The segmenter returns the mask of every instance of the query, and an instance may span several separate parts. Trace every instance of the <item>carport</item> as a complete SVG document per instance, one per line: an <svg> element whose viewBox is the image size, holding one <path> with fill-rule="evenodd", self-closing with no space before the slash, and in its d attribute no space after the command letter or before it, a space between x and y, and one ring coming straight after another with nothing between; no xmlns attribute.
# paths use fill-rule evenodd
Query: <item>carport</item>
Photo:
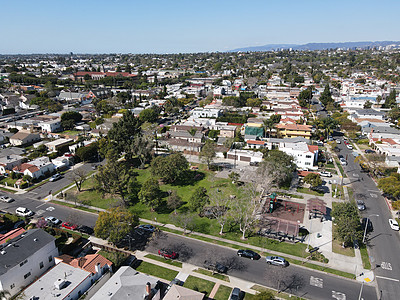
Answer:
<svg viewBox="0 0 400 300"><path fill-rule="evenodd" d="M285 240L286 238L290 241L294 242L299 232L299 223L287 220L274 217L264 217L261 223L261 227L260 234L270 237L278 239L281 241Z"/></svg>
<svg viewBox="0 0 400 300"><path fill-rule="evenodd" d="M307 201L307 208L309 212L309 219L313 218L322 217L326 215L326 204L322 199L316 198L312 198L308 200Z"/></svg>

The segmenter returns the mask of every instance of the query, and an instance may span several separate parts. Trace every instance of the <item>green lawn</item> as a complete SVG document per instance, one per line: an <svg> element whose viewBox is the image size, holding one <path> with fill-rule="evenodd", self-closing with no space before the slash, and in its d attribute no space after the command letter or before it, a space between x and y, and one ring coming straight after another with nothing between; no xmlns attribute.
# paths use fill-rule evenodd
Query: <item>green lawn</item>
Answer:
<svg viewBox="0 0 400 300"><path fill-rule="evenodd" d="M332 197L334 197L336 193L336 198L341 199L345 199L344 194L343 186L336 184L332 184L332 193L331 191ZM337 190L336 192L336 188L337 186Z"/></svg>
<svg viewBox="0 0 400 300"><path fill-rule="evenodd" d="M320 192L310 190L310 189L302 187L298 187L297 190L297 192L309 194L317 196L322 196L325 194Z"/></svg>
<svg viewBox="0 0 400 300"><path fill-rule="evenodd" d="M346 178L347 176L345 173L343 168L339 160L337 159L335 159L335 161L343 178Z"/></svg>
<svg viewBox="0 0 400 300"><path fill-rule="evenodd" d="M9 189L4 187L0 187L0 190L11 193L16 193L17 191Z"/></svg>
<svg viewBox="0 0 400 300"><path fill-rule="evenodd" d="M216 294L213 299L216 300L228 300L229 297L232 290L232 288L222 285L220 285Z"/></svg>
<svg viewBox="0 0 400 300"><path fill-rule="evenodd" d="M138 267L136 269L137 271L157 277L165 279L171 281L176 277L179 272L177 271L172 270L153 264L143 261L142 261Z"/></svg>
<svg viewBox="0 0 400 300"><path fill-rule="evenodd" d="M144 256L146 257L160 262L167 264L178 267L182 268L182 263L178 261L175 261L170 259L166 259L160 256L155 255L151 254L148 254Z"/></svg>
<svg viewBox="0 0 400 300"><path fill-rule="evenodd" d="M278 297L278 299L286 299L288 300L292 299L296 300L305 299L300 297L295 296L291 296L288 294L284 292L279 293L275 290L262 286L256 284L250 288L252 289L259 292L265 292L263 291L269 292L276 297ZM248 294L246 293L244 300L252 299L255 298L254 295Z"/></svg>
<svg viewBox="0 0 400 300"><path fill-rule="evenodd" d="M363 267L366 269L371 269L371 264L369 258L368 252L366 246L361 244L360 249L363 265Z"/></svg>
<svg viewBox="0 0 400 300"><path fill-rule="evenodd" d="M354 192L352 188L351 187L347 187L347 189L350 201L355 201L354 196Z"/></svg>
<svg viewBox="0 0 400 300"><path fill-rule="evenodd" d="M94 213L98 213L99 211L89 208L81 206L75 206L74 204L68 203L61 201L56 200L52 200L49 202L53 203L69 207L79 209L85 211Z"/></svg>
<svg viewBox="0 0 400 300"><path fill-rule="evenodd" d="M203 293L207 296L210 294L215 284L216 283L206 280L190 275L187 279L184 284L184 287Z"/></svg>
<svg viewBox="0 0 400 300"><path fill-rule="evenodd" d="M225 275L217 273L214 273L211 271L203 269L199 268L201 269L197 269L193 272L195 272L212 277L229 282L229 277Z"/></svg>

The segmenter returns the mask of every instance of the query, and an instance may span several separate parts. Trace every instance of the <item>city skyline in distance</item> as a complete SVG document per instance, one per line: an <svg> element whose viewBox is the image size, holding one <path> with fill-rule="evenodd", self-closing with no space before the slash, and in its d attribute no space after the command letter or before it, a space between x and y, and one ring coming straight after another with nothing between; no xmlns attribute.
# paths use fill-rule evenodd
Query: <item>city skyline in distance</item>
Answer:
<svg viewBox="0 0 400 300"><path fill-rule="evenodd" d="M147 53L165 54L171 53L223 52L241 48L258 47L271 44L287 44L302 45L310 43L334 43L372 41L400 41L400 35L396 29L400 27L400 21L397 17L400 2L395 0L371 1L336 1L332 4L313 0L301 2L290 0L283 2L254 0L245 3L241 1L231 0L191 2L173 0L168 2L157 0L149 2L121 0L111 2L90 0L81 2L75 0L60 2L41 0L35 2L16 0L2 3L3 9L0 50L0 54L58 53L65 54L70 52L91 54L102 53L130 53L134 54Z"/></svg>

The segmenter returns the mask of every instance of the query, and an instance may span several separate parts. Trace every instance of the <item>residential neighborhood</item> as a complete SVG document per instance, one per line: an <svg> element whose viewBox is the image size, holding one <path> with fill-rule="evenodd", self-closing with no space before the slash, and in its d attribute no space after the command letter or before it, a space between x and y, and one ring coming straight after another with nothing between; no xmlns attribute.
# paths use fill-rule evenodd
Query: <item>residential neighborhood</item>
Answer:
<svg viewBox="0 0 400 300"><path fill-rule="evenodd" d="M127 54L0 55L0 266L0 289L2 299L201 299L396 299L400 277L399 247L400 177L400 72L398 47L367 49L334 49L318 51L219 52L175 55ZM359 64L351 63L357 57Z"/></svg>

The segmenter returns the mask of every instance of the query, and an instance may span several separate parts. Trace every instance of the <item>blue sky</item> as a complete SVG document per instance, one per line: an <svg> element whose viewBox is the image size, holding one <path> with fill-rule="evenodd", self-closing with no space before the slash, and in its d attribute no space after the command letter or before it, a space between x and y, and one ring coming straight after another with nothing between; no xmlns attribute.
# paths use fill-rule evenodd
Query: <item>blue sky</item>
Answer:
<svg viewBox="0 0 400 300"><path fill-rule="evenodd" d="M0 38L0 54L35 53L134 53L172 53L224 51L241 47L288 43L301 44L311 42L328 42L400 40L399 0L357 0L337 1L291 0L282 1L258 0L237 1L213 0L192 1L186 0L110 0L106 1L100 0L51 0L0 0L1 17Z"/></svg>

